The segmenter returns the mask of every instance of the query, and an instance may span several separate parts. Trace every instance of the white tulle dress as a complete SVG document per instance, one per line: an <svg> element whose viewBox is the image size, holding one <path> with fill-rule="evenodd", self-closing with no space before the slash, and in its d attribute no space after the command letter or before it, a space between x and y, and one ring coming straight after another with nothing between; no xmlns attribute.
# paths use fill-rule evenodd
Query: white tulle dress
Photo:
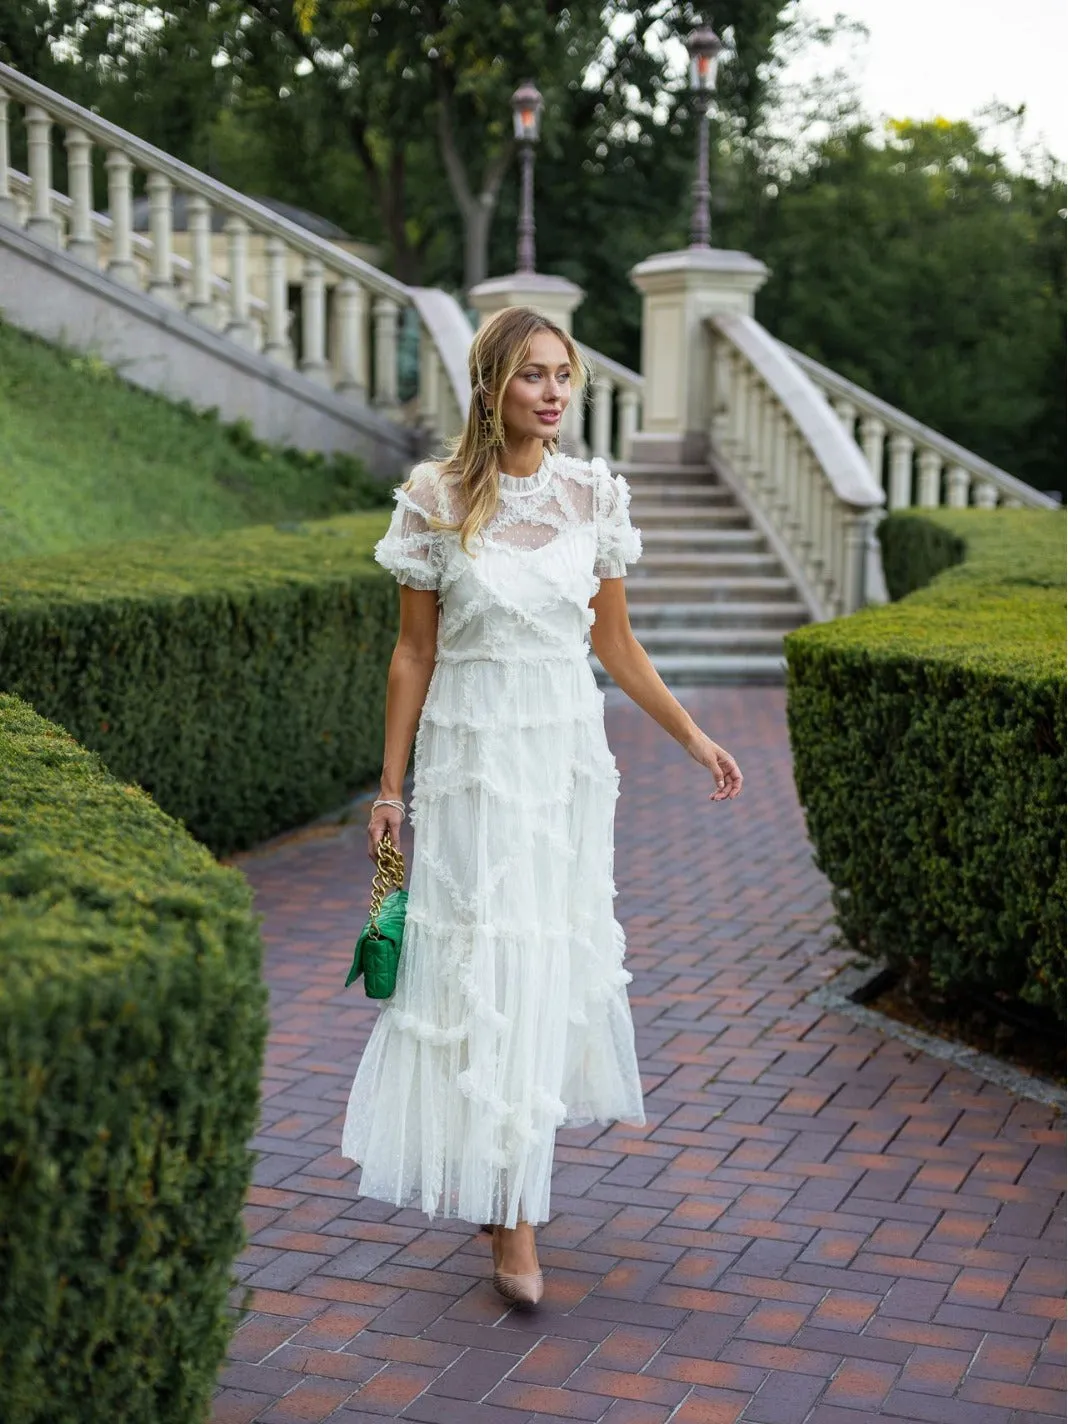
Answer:
<svg viewBox="0 0 1068 1424"><path fill-rule="evenodd" d="M547 453L538 472L526 478L501 475L499 509L467 555L455 533L431 531L425 515L455 518L449 490L434 464L416 466L407 489L399 488L389 530L376 547L375 558L405 584L439 593L440 614L436 662L415 738L409 899L396 993L380 1011L352 1083L343 1133L342 1154L361 1165L360 1194L479 1224L547 1221L555 1132L562 1125L645 1120L624 965L625 935L614 915L614 815L619 776L604 733L603 699L589 663L590 600L604 578L621 576L641 552L640 534L629 521L629 487L603 463Z"/></svg>

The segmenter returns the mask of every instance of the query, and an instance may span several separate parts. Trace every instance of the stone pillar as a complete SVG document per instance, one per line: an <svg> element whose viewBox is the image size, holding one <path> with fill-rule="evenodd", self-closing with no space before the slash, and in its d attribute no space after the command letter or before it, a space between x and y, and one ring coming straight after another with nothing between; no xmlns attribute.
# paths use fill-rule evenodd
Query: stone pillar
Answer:
<svg viewBox="0 0 1068 1424"><path fill-rule="evenodd" d="M110 277L128 286L135 287L139 286L137 270L132 257L133 228L132 223L132 163L124 152L115 148L109 152L105 164L108 182L109 211L112 222L110 253L107 272Z"/></svg>
<svg viewBox="0 0 1068 1424"><path fill-rule="evenodd" d="M146 180L150 212L149 216L152 245L149 293L167 306L177 306L177 297L173 280L173 188L168 178L157 172L151 172Z"/></svg>
<svg viewBox="0 0 1068 1424"><path fill-rule="evenodd" d="M704 464L709 459L715 399L714 339L706 324L709 317L731 313L752 315L755 295L770 274L763 263L743 252L694 248L652 256L635 267L629 275L643 296L642 335L642 372L645 378L642 427L632 442L632 460L636 463Z"/></svg>

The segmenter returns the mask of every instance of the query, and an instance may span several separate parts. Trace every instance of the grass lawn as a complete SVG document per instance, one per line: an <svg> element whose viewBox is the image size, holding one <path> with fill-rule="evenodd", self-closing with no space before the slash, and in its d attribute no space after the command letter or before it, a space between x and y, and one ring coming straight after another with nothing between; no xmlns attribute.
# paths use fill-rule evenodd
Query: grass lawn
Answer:
<svg viewBox="0 0 1068 1424"><path fill-rule="evenodd" d="M345 456L332 457L262 445L242 426L223 426L217 419L127 384L99 359L62 351L0 322L0 561L69 551L83 546L168 534L211 534L248 524L322 517L352 509L387 508L391 484L375 478L357 459Z"/></svg>

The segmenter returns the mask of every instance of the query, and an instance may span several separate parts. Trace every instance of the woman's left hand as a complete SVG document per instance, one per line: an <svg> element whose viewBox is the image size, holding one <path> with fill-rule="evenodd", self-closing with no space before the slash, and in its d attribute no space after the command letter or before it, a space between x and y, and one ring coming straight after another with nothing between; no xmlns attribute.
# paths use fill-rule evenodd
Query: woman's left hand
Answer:
<svg viewBox="0 0 1068 1424"><path fill-rule="evenodd" d="M733 757L722 747L703 732L698 731L686 748L690 756L713 773L717 788L709 795L709 799L715 801L734 799L740 794L743 783L743 776Z"/></svg>

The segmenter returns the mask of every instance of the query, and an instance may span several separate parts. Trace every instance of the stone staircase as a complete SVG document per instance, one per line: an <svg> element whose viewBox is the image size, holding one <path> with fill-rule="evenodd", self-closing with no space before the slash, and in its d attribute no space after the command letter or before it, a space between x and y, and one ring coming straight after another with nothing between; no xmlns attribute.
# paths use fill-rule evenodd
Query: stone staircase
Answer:
<svg viewBox="0 0 1068 1424"><path fill-rule="evenodd" d="M782 683L786 672L782 644L783 634L811 620L808 606L731 491L709 467L643 465L622 467L632 492L631 515L643 538L643 556L627 577L627 592L632 628L661 675L670 684L704 684L720 682ZM607 678L595 660L594 665L599 681Z"/></svg>

